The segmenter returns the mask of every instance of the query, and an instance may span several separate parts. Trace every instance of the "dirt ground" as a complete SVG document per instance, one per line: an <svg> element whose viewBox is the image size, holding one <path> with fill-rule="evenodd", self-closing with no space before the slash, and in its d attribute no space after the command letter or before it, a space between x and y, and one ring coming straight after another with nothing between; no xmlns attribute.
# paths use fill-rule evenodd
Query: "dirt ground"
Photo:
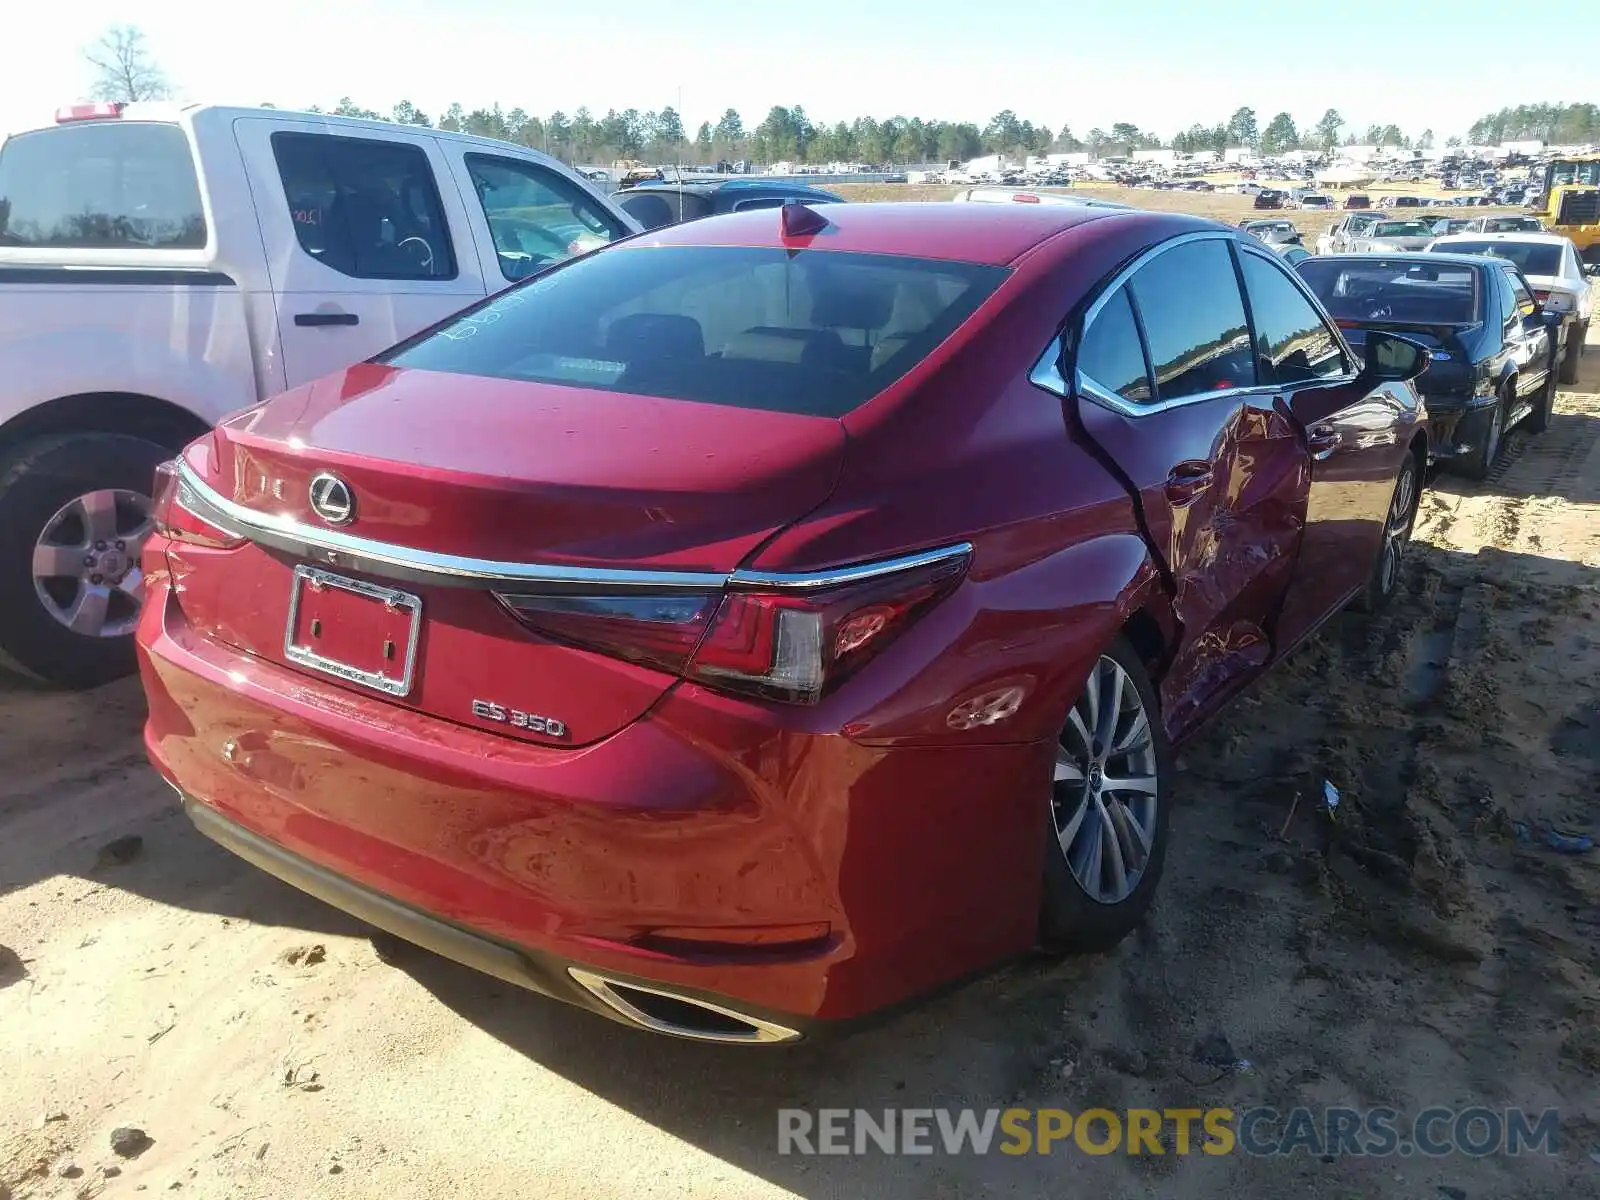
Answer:
<svg viewBox="0 0 1600 1200"><path fill-rule="evenodd" d="M1235 225L1244 218L1289 219L1299 229L1309 248L1317 235L1343 217L1343 211L1257 210L1252 197L1219 191L1206 193L1124 188L1106 184L1085 184L1075 188L1042 190L1076 192L1152 210L1180 212L1211 218ZM850 201L945 201L964 189L949 185L867 184L828 185L828 189ZM1360 190L1375 200L1386 192L1436 197L1442 202L1452 195L1426 185L1383 184ZM1480 216L1525 210L1493 207L1477 207L1457 210L1395 210L1396 220L1415 215L1453 215ZM1329 191L1336 204L1343 205L1343 192ZM1218 187L1237 181L1230 177Z"/></svg>
<svg viewBox="0 0 1600 1200"><path fill-rule="evenodd" d="M1439 479L1427 494L1402 597L1380 620L1344 615L1184 754L1167 876L1148 927L1110 956L1016 965L850 1039L774 1053L726 1051L652 1038L510 988L414 949L367 937L359 925L234 859L193 832L140 753L140 689L131 681L79 696L0 688L0 1198L176 1193L194 1197L884 1197L1054 1196L1522 1198L1600 1195L1600 852L1561 854L1544 843L1541 824L1595 835L1600 726L1600 344L1545 435L1516 439L1500 476L1480 486ZM796 1158L776 1154L777 1108L1250 1105L1550 1106L1561 1110L1560 1154L1513 1158L1087 1157ZM1221 1032L1250 1069L1226 1074L1195 1064L1195 1040ZM152 1143L133 1158L112 1153L113 1128L142 1128ZM1325 778L1343 794L1331 819L1317 792Z"/></svg>

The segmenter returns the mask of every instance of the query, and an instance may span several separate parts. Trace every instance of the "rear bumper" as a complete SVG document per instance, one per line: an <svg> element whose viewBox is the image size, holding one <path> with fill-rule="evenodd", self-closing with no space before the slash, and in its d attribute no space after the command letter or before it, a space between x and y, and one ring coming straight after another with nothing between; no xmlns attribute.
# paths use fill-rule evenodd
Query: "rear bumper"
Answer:
<svg viewBox="0 0 1600 1200"><path fill-rule="evenodd" d="M1052 753L1049 744L868 748L839 735L783 728L765 710L683 685L666 695L647 716L600 742L573 750L530 745L414 712L216 643L188 626L165 578L153 573L137 642L149 707L146 749L201 831L262 868L382 928L500 978L613 1017L624 1015L571 969L710 1002L797 1032L874 1013L1027 951L1035 935L1045 829L1043 799Z"/></svg>
<svg viewBox="0 0 1600 1200"><path fill-rule="evenodd" d="M597 993L578 981L589 976L578 964L523 947L506 944L402 904L290 852L225 817L212 808L180 793L182 808L199 832L248 862L287 883L371 925L480 972L623 1023L642 1024L637 1020L627 1020L618 1008L597 998ZM757 1013L747 1008L740 1011L752 1033L744 1036L727 1032L701 1040L750 1043L792 1041L823 1026L771 1011ZM606 982L625 987L631 983L648 986L648 981L613 975ZM700 998L681 991L676 994L691 1000Z"/></svg>
<svg viewBox="0 0 1600 1200"><path fill-rule="evenodd" d="M1458 397L1440 398L1424 396L1429 418L1430 440L1430 458L1444 460L1468 455L1481 445L1489 432L1493 409L1498 399L1492 396L1465 403Z"/></svg>

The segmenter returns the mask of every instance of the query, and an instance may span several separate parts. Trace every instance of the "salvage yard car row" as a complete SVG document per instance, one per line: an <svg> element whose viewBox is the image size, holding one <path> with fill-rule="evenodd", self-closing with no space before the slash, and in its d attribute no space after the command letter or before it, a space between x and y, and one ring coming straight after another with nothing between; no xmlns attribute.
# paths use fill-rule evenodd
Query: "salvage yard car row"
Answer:
<svg viewBox="0 0 1600 1200"><path fill-rule="evenodd" d="M1547 422L1569 315L1506 255L1387 252L1307 257L1275 220L1255 229L1076 198L976 188L957 204L861 204L728 187L639 191L621 208L553 159L488 140L372 122L252 110L111 107L77 111L0 149L7 243L0 251L0 304L11 304L0 645L37 674L88 684L124 668L132 628L149 703L146 749L198 829L246 859L367 921L507 980L637 1027L707 1042L782 1043L885 1009L1032 949L1105 950L1136 928L1152 899L1168 848L1174 751L1345 606L1379 609L1394 595L1430 460L1490 466L1507 427ZM689 221L653 201L735 210Z"/></svg>

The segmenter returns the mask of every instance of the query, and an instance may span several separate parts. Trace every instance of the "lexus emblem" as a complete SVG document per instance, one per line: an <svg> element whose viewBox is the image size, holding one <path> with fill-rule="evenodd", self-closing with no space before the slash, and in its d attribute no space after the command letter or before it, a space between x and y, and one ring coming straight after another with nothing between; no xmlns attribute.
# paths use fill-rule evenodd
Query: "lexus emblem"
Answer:
<svg viewBox="0 0 1600 1200"><path fill-rule="evenodd" d="M309 496L311 508L318 516L331 525L346 525L355 518L355 501L349 485L336 475L324 472L313 477L309 486Z"/></svg>

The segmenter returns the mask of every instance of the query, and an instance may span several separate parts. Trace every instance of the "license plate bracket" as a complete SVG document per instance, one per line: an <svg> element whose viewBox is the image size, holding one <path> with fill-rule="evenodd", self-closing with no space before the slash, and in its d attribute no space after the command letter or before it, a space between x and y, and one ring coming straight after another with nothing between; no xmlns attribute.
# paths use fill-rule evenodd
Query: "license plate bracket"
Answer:
<svg viewBox="0 0 1600 1200"><path fill-rule="evenodd" d="M303 563L294 569L283 651L289 662L396 697L407 696L413 688L421 621L421 598L413 594L339 575Z"/></svg>

